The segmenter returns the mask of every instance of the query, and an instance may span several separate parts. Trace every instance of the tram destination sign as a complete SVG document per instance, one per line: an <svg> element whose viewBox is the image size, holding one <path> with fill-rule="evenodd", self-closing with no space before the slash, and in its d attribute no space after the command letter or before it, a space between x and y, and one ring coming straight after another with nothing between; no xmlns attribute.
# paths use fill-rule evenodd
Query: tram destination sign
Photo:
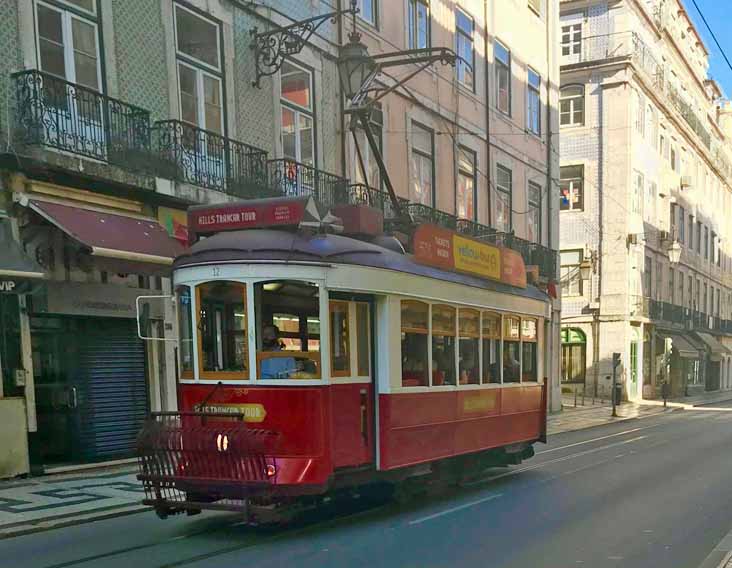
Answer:
<svg viewBox="0 0 732 568"><path fill-rule="evenodd" d="M523 288L527 286L526 270L523 259L520 254L513 250L488 244L459 234L453 231L429 224L422 224L414 232L414 249L415 259L419 262L446 270L454 271L502 282L514 286Z"/></svg>

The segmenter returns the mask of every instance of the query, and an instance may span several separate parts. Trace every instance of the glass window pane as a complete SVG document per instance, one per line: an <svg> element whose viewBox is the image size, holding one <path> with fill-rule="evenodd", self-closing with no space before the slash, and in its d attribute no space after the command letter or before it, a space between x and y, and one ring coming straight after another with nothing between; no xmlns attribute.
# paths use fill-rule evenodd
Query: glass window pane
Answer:
<svg viewBox="0 0 732 568"><path fill-rule="evenodd" d="M483 384L497 384L501 383L501 340L483 337L483 344L482 352L483 364Z"/></svg>
<svg viewBox="0 0 732 568"><path fill-rule="evenodd" d="M62 21L61 13L39 4L37 11L41 70L48 72L61 77L66 77L63 42Z"/></svg>
<svg viewBox="0 0 732 568"><path fill-rule="evenodd" d="M418 1L417 14L417 28L418 32L417 37L417 48L425 48L429 47L429 11L428 6Z"/></svg>
<svg viewBox="0 0 732 568"><path fill-rule="evenodd" d="M96 0L62 0L67 3L72 4L88 12L95 13L96 9Z"/></svg>
<svg viewBox="0 0 732 568"><path fill-rule="evenodd" d="M331 347L331 363L333 376L350 376L350 371L349 318L349 306L347 302L330 302Z"/></svg>
<svg viewBox="0 0 732 568"><path fill-rule="evenodd" d="M246 286L240 283L224 281L215 281L198 286L199 302L199 312L200 348L202 359L201 366L204 373L228 372L234 374L231 378L248 378L248 344L246 304Z"/></svg>
<svg viewBox="0 0 732 568"><path fill-rule="evenodd" d="M291 103L307 109L312 109L311 88L311 76L309 72L293 65L287 62L282 64L281 73L281 97Z"/></svg>
<svg viewBox="0 0 732 568"><path fill-rule="evenodd" d="M194 358L192 328L193 324L192 313L191 289L187 286L177 286L176 291L178 315L179 355L180 359L181 371L185 373L193 373Z"/></svg>
<svg viewBox="0 0 732 568"><path fill-rule="evenodd" d="M196 82L196 71L184 65L179 65L179 81L181 97L181 116L182 120L189 123L197 126L199 125L198 112L198 102Z"/></svg>
<svg viewBox="0 0 732 568"><path fill-rule="evenodd" d="M41 38L39 41L41 70L66 79L66 71L63 45L54 43Z"/></svg>
<svg viewBox="0 0 732 568"><path fill-rule="evenodd" d="M508 49L503 46L500 42L495 42L494 47L495 57L497 61L499 61L505 65L510 65L510 55Z"/></svg>
<svg viewBox="0 0 732 568"><path fill-rule="evenodd" d="M314 147L313 122L311 118L301 113L298 113L299 119L300 154L299 159L302 163L309 165L314 165Z"/></svg>
<svg viewBox="0 0 732 568"><path fill-rule="evenodd" d="M214 132L219 133L223 133L221 99L221 85L219 79L206 75L203 76L204 90L205 122L205 128Z"/></svg>
<svg viewBox="0 0 732 568"><path fill-rule="evenodd" d="M537 343L525 342L522 345L522 382L538 382L537 356Z"/></svg>
<svg viewBox="0 0 732 568"><path fill-rule="evenodd" d="M218 31L218 26L176 5L175 11L178 51L219 69Z"/></svg>
<svg viewBox="0 0 732 568"><path fill-rule="evenodd" d="M356 303L356 310L357 356L358 376L370 376L370 335L369 312L369 305L364 303Z"/></svg>
<svg viewBox="0 0 732 568"><path fill-rule="evenodd" d="M503 341L503 383L509 383L520 382L520 359L521 361L520 345L521 345L519 341Z"/></svg>
<svg viewBox="0 0 732 568"><path fill-rule="evenodd" d="M430 155L432 154L432 132L429 130L415 123L412 123L412 142L413 148Z"/></svg>
<svg viewBox="0 0 732 568"><path fill-rule="evenodd" d="M58 44L63 44L62 20L62 16L61 12L49 8L43 5L38 5L37 15L38 17L38 27L39 37L43 38Z"/></svg>
<svg viewBox="0 0 732 568"><path fill-rule="evenodd" d="M375 5L377 0L359 0L358 4L359 12L359 17L364 20L372 24L376 25L376 12Z"/></svg>
<svg viewBox="0 0 732 568"><path fill-rule="evenodd" d="M537 89L539 89L541 85L541 79L539 75L535 72L529 68L528 73L528 79L529 85Z"/></svg>
<svg viewBox="0 0 732 568"><path fill-rule="evenodd" d="M288 159L297 160L297 146L295 126L296 115L294 111L293 111L284 107L281 110L281 123L282 121L281 131L283 151L283 156Z"/></svg>
<svg viewBox="0 0 732 568"><path fill-rule="evenodd" d="M428 370L428 345L429 305L421 302L404 299L401 303L401 347L402 369L402 386L428 386L427 374Z"/></svg>
<svg viewBox="0 0 732 568"><path fill-rule="evenodd" d="M460 309L459 314L459 380L460 384L480 384L480 351L479 347L480 331L480 314L477 310L467 309Z"/></svg>

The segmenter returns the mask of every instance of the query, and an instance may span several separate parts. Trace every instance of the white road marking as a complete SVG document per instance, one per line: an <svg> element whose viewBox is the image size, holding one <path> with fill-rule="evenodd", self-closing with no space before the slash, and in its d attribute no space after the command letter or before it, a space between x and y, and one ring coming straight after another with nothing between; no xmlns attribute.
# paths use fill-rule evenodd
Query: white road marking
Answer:
<svg viewBox="0 0 732 568"><path fill-rule="evenodd" d="M409 522L409 525L415 525L446 515L489 501L494 500L503 496L503 494L493 494L484 498L468 503L448 509L439 512L431 515L414 520Z"/></svg>
<svg viewBox="0 0 732 568"><path fill-rule="evenodd" d="M641 427L632 429L617 433L595 438L571 444L537 452L536 451L536 455L548 453L560 450L590 443L602 440L620 436L651 428L656 427L656 424L651 426Z"/></svg>

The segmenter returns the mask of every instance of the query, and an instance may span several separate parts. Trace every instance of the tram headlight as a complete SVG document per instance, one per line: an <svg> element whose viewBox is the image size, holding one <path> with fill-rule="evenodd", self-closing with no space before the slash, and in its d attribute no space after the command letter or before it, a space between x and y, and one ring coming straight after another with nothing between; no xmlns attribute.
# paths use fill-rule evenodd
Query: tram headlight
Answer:
<svg viewBox="0 0 732 568"><path fill-rule="evenodd" d="M218 434L216 441L216 445L219 452L226 452L228 449L229 442L227 434Z"/></svg>
<svg viewBox="0 0 732 568"><path fill-rule="evenodd" d="M270 478L275 476L276 474L276 469L275 465L271 464L268 464L265 469L266 476Z"/></svg>

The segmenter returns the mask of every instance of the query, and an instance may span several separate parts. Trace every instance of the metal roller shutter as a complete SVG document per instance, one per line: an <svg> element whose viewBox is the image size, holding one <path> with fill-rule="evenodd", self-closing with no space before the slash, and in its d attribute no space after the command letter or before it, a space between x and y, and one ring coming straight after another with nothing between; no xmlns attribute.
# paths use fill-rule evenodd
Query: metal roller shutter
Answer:
<svg viewBox="0 0 732 568"><path fill-rule="evenodd" d="M134 454L136 436L149 410L144 344L137 336L134 320L98 320L89 324L79 351L79 373L76 381L78 397L78 419L75 445L79 458L88 461L128 457Z"/></svg>

